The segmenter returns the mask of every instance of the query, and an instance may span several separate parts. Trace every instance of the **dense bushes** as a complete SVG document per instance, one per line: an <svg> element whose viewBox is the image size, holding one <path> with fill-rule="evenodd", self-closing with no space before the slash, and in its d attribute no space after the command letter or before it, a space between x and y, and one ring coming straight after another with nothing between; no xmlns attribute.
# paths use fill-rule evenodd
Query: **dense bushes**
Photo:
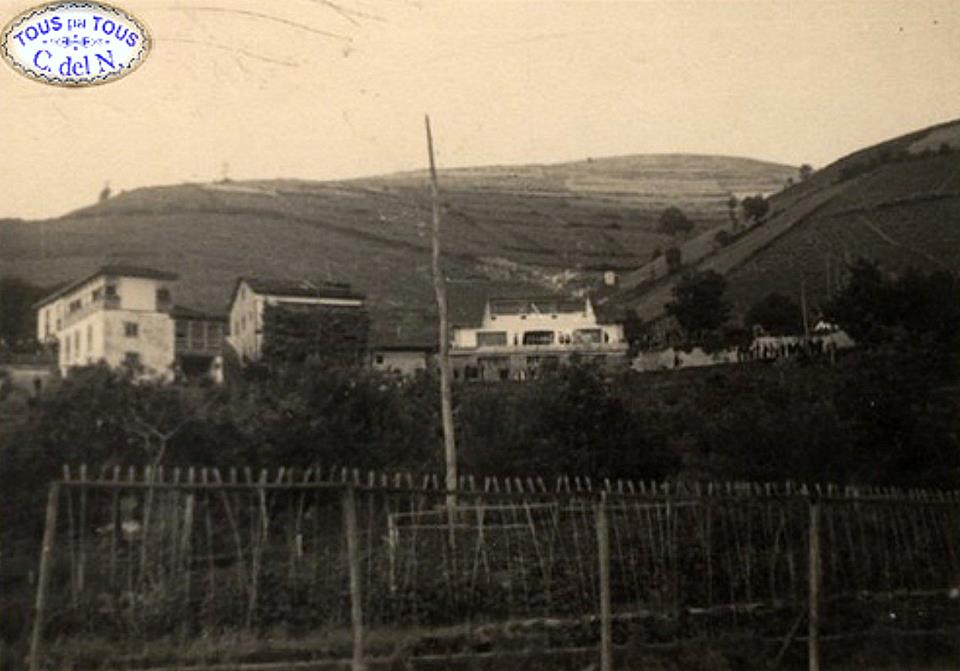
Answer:
<svg viewBox="0 0 960 671"><path fill-rule="evenodd" d="M470 472L502 475L513 474L536 475L581 474L596 477L655 478L675 473L680 461L664 449L662 438L645 410L624 393L623 378L612 378L595 366L573 365L560 368L532 382L515 385L487 385L464 388L458 396L457 416L464 469Z"/></svg>
<svg viewBox="0 0 960 671"><path fill-rule="evenodd" d="M956 385L960 308L956 278L944 273L888 277L871 263L854 265L848 286L827 313L863 345L833 366L798 360L772 366L757 364L643 375L625 371L614 375L586 364L561 367L527 383L465 384L454 390L455 418L462 472L477 474L555 475L560 473L617 478L785 479L921 485L960 485L960 426ZM44 483L58 476L62 463L279 466L341 465L359 468L439 472L442 467L438 383L430 374L406 380L361 368L312 359L299 366L247 369L246 378L226 387L137 384L125 374L99 367L76 370L61 384L33 401L26 421L0 445L0 486L4 531L25 538L37 537Z"/></svg>

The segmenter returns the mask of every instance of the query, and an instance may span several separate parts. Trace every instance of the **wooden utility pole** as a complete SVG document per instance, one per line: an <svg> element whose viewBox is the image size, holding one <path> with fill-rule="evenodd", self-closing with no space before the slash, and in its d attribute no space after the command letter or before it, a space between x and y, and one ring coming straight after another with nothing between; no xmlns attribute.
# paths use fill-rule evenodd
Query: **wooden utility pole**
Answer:
<svg viewBox="0 0 960 671"><path fill-rule="evenodd" d="M820 671L819 633L819 598L821 578L820 547L820 503L813 500L810 504L808 579L808 667L809 671Z"/></svg>
<svg viewBox="0 0 960 671"><path fill-rule="evenodd" d="M601 635L601 658L600 671L612 671L613 667L612 625L611 618L610 561L609 524L608 513L606 503L606 492L603 492L596 509L596 528L598 548L600 607Z"/></svg>
<svg viewBox="0 0 960 671"><path fill-rule="evenodd" d="M801 313L803 325L804 341L805 347L809 340L809 326L807 312L807 308L805 288L805 280L801 280L800 295L801 293Z"/></svg>
<svg viewBox="0 0 960 671"><path fill-rule="evenodd" d="M439 191L429 116L425 116L425 120L428 150L432 198L432 270L434 287L439 316L439 354L442 424L444 440L446 472L445 483L447 492L447 502L452 514L456 501L455 493L458 483L458 469L452 410L451 369L449 355L449 341L446 288L440 261L440 206Z"/></svg>
<svg viewBox="0 0 960 671"><path fill-rule="evenodd" d="M53 482L49 488L38 580L33 626L30 644L28 667L30 671L37 671L40 666L40 646L45 616L47 593L52 562L52 556L56 533L60 486L59 482Z"/></svg>
<svg viewBox="0 0 960 671"><path fill-rule="evenodd" d="M341 499L349 574L352 637L353 641L351 664L351 671L361 671L365 669L364 660L363 623L360 561L358 546L358 532L355 491L353 485L347 485L343 492Z"/></svg>

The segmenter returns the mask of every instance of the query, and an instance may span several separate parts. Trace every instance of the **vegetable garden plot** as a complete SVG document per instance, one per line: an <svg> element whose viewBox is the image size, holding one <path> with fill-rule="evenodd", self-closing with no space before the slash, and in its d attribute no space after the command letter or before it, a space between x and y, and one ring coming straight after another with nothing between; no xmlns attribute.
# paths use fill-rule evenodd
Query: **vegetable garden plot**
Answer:
<svg viewBox="0 0 960 671"><path fill-rule="evenodd" d="M662 642L743 633L774 641L795 636L811 601L811 575L817 574L824 625L831 636L846 635L851 602L910 599L910 622L941 626L947 609L937 600L960 582L957 547L960 530L960 499L944 493L757 487L611 487L570 491L512 485L511 492L465 489L451 496L427 478L422 486L389 478L320 478L317 472L231 470L225 478L217 470L187 469L165 473L112 472L98 479L66 476L51 489L39 584L34 646L35 666L57 665L57 642L85 636L115 642L117 659L133 654L138 644L164 636L187 642L217 635L282 631L291 636L326 629L373 631L395 627L445 627L467 623L474 628L526 620L564 633L566 640L596 642L603 577L608 576L610 613L624 639ZM812 550L813 507L817 507L816 547ZM598 530L600 515L607 523L602 542ZM757 614L774 614L761 624ZM915 602L932 595L936 602Z"/></svg>

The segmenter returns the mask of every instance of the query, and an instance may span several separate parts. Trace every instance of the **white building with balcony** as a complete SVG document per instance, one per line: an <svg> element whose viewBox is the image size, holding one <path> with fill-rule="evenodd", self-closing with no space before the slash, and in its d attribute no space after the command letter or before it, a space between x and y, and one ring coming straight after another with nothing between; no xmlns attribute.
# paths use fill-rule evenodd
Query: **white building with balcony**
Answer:
<svg viewBox="0 0 960 671"><path fill-rule="evenodd" d="M113 368L130 367L149 379L171 380L178 376L208 375L218 382L221 378L222 346L227 330L226 317L208 314L174 305L172 291L178 275L165 271L128 265L108 265L36 302L38 341L56 346L58 367L64 376L73 367L104 363Z"/></svg>
<svg viewBox="0 0 960 671"><path fill-rule="evenodd" d="M605 365L615 365L625 362L628 349L623 324L599 318L589 298L565 298L550 296L527 298L489 298L478 323L453 326L451 360L455 378L469 380L517 380L535 376L541 369L569 362L573 357Z"/></svg>

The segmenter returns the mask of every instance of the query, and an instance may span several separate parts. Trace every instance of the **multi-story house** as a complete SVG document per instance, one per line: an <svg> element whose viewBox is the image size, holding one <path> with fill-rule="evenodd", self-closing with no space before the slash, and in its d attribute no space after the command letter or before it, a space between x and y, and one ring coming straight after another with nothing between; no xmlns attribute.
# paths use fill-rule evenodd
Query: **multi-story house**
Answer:
<svg viewBox="0 0 960 671"><path fill-rule="evenodd" d="M58 367L63 375L73 367L104 363L113 368L127 367L147 377L171 380L181 368L181 356L198 353L183 347L176 335L182 332L181 321L188 324L200 321L204 324L204 352L209 373L219 365L219 345L225 334L225 319L188 310L189 316L173 303L172 289L179 276L169 272L148 268L124 265L109 265L47 296L36 304L38 341L56 345Z"/></svg>
<svg viewBox="0 0 960 671"><path fill-rule="evenodd" d="M298 360L311 355L328 355L330 348L343 348L344 352L359 354L366 348L368 324L364 295L355 292L346 284L259 278L240 278L235 286L229 310L229 323L231 334L228 340L242 362L260 361L266 354L276 354L282 358Z"/></svg>
<svg viewBox="0 0 960 671"><path fill-rule="evenodd" d="M477 323L455 325L452 334L451 361L455 377L467 380L495 380L524 379L534 375L543 368L567 362L573 357L607 365L624 363L628 350L623 324L599 318L589 298L561 298L550 296L526 298L490 298Z"/></svg>

